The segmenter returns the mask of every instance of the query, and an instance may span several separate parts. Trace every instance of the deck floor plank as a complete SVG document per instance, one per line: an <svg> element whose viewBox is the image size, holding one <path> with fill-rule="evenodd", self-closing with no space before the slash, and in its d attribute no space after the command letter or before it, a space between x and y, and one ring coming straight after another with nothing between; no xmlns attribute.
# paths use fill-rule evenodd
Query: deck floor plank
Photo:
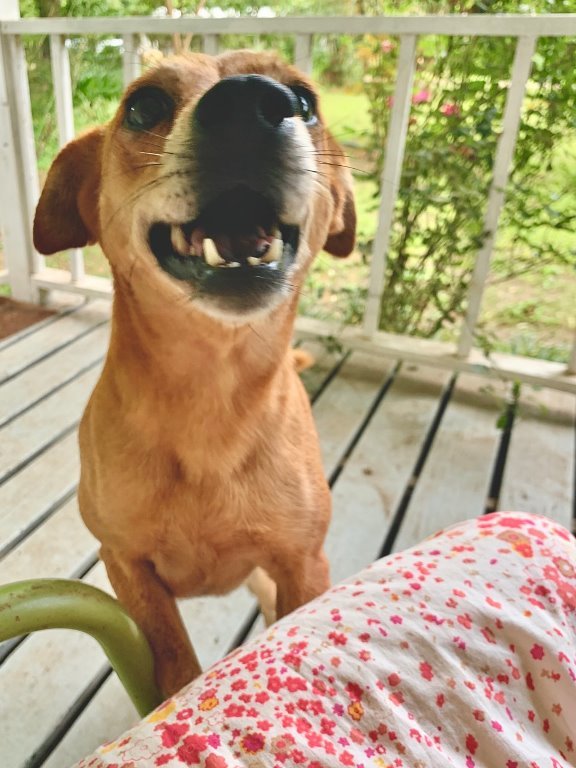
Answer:
<svg viewBox="0 0 576 768"><path fill-rule="evenodd" d="M22 467L24 463L32 459L51 443L78 424L85 406L99 375L99 370L92 368L58 390L23 414L19 419L4 426L0 431L0 481L4 480Z"/></svg>
<svg viewBox="0 0 576 768"><path fill-rule="evenodd" d="M419 367L400 373L383 399L368 428L364 433L333 488L333 519L327 536L327 549L331 563L332 581L337 582L351 575L377 557L399 502L408 483L424 437L434 416L440 394L449 374L444 371Z"/></svg>
<svg viewBox="0 0 576 768"><path fill-rule="evenodd" d="M5 552L29 530L36 525L73 492L77 484L80 465L76 430L55 443L32 462L22 471L14 475L0 486L0 552Z"/></svg>
<svg viewBox="0 0 576 768"><path fill-rule="evenodd" d="M6 382L0 389L0 426L32 406L53 391L85 370L101 361L105 352L109 333L109 324L96 328L23 372Z"/></svg>
<svg viewBox="0 0 576 768"><path fill-rule="evenodd" d="M484 378L470 374L462 374L458 378L449 403L416 486L394 546L394 551L405 549L442 529L465 519L483 514L486 502L495 458L501 434L497 424L505 402L506 386L503 382L492 382L489 386Z"/></svg>
<svg viewBox="0 0 576 768"><path fill-rule="evenodd" d="M574 512L574 486L576 458L576 396L567 393L555 392L552 398L550 391L521 393L520 405L512 434L498 507L503 510L519 510L548 516L570 529Z"/></svg>
<svg viewBox="0 0 576 768"><path fill-rule="evenodd" d="M97 551L98 543L82 522L78 509L77 499L73 497L47 521L0 562L0 583L35 578L41 576L47 578L69 578Z"/></svg>
<svg viewBox="0 0 576 768"><path fill-rule="evenodd" d="M0 382L15 375L78 338L100 324L107 322L110 316L110 303L106 301L96 301L90 303L80 310L63 316L53 322L26 336L16 344L12 345L0 350Z"/></svg>

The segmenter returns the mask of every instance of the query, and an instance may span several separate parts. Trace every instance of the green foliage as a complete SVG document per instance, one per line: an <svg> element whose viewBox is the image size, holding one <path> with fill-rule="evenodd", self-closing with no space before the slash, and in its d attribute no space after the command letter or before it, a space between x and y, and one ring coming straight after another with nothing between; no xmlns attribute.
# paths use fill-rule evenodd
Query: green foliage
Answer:
<svg viewBox="0 0 576 768"><path fill-rule="evenodd" d="M430 336L460 318L475 257L484 239L483 220L514 51L513 41L502 38L435 37L421 41L405 159L387 265L386 288L382 304L381 328ZM575 42L569 39L543 38L536 53L502 220L504 236L499 239L495 261L501 279L552 264L576 264L574 179L559 173L566 158L565 146L576 136L576 97ZM359 54L364 64L372 122L371 143L379 176L382 163L382 149L388 128L398 48L396 39L366 38ZM510 0L480 3L454 2L432 3L434 12L517 12L519 6ZM532 3L534 12L576 12L576 0L548 0ZM413 10L409 3L377 0L373 9L385 12ZM551 189L550 170L561 185Z"/></svg>

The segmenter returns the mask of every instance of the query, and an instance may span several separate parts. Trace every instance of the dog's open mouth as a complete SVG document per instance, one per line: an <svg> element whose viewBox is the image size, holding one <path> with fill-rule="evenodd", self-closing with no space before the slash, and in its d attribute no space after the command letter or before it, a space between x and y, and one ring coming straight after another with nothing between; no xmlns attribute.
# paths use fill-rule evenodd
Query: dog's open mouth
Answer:
<svg viewBox="0 0 576 768"><path fill-rule="evenodd" d="M149 245L161 268L176 279L191 282L201 295L241 298L243 306L261 302L265 295L281 289L286 283L285 271L294 261L299 245L299 227L281 222L272 202L262 195L247 188L238 187L217 197L204 208L196 219L180 224L154 223L149 230Z"/></svg>

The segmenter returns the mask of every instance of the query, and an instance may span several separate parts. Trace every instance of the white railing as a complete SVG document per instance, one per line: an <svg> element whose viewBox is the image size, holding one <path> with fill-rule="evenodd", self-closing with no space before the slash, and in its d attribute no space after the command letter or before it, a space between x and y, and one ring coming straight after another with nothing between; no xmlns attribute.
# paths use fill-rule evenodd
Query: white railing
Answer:
<svg viewBox="0 0 576 768"><path fill-rule="evenodd" d="M70 253L70 271L47 270L42 257L33 250L30 233L34 207L39 193L25 57L21 35L49 35L58 126L61 144L74 136L71 84L66 37L90 34L122 35L124 42L124 80L126 84L138 75L137 48L138 34L170 35L177 33L200 35L206 53L217 54L220 36L234 34L269 34L292 35L295 39L295 62L303 71L311 72L314 35L399 35L400 45L396 82L381 181L382 189L363 327L340 327L301 317L298 326L307 333L336 335L352 346L373 350L404 359L459 370L467 370L576 392L576 337L568 365L495 354L488 358L472 347L513 155L535 46L540 36L576 36L576 14L535 15L506 15L379 17L308 17L203 19L197 18L92 18L0 19L0 215L4 231L4 247L8 262L8 277L14 297L36 301L40 290L67 290L90 296L109 296L112 288L107 280L85 275L81 250ZM384 288L385 263L401 174L410 113L418 35L508 36L516 40L515 54L483 226L487 236L478 253L468 295L467 310L457 345L391 335L378 331L379 310Z"/></svg>

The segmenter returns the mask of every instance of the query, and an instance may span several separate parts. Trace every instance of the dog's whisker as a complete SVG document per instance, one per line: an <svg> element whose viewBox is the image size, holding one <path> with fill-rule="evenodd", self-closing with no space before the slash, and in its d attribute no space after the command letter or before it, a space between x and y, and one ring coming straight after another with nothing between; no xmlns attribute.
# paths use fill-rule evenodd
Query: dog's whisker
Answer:
<svg viewBox="0 0 576 768"><path fill-rule="evenodd" d="M367 176L371 175L369 171L356 167L349 165L338 163L331 163L323 161L319 161L319 164L333 167L337 167L347 169Z"/></svg>

